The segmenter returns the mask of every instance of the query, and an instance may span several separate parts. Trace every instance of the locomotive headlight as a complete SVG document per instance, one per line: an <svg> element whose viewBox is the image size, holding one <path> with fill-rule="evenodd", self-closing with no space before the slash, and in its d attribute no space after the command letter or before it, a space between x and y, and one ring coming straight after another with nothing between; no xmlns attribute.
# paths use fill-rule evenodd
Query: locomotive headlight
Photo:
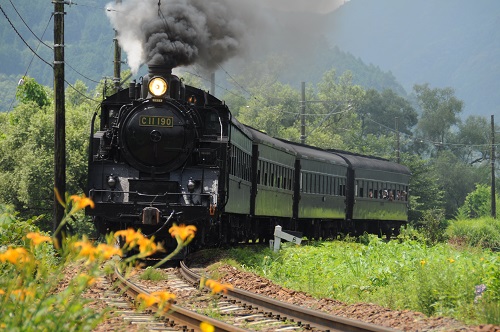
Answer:
<svg viewBox="0 0 500 332"><path fill-rule="evenodd" d="M158 97L159 97L163 96L166 92L168 87L167 83L163 78L159 77L155 77L149 81L149 91L153 96Z"/></svg>
<svg viewBox="0 0 500 332"><path fill-rule="evenodd" d="M195 183L191 177L188 181L187 186L187 188L189 192L193 192L195 188Z"/></svg>

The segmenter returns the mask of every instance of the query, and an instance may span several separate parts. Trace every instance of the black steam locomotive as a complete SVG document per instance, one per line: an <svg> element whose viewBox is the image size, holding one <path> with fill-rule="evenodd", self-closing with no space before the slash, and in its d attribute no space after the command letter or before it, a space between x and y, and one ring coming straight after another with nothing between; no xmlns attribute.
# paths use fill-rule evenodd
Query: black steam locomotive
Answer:
<svg viewBox="0 0 500 332"><path fill-rule="evenodd" d="M361 234L367 232L389 235L398 232L401 225L407 221L407 197L410 172L406 167L386 160L333 150L324 150L274 138L238 122L224 103L205 91L186 85L166 67L149 64L149 73L139 85L135 83L107 98L101 103L100 124L96 131L94 116L90 141L88 171L88 195L95 201L95 209L87 209L100 233L105 233L130 227L141 229L143 233L168 242L170 238L168 230L172 223L194 224L197 228L196 243L200 246L249 241L265 241L273 237L274 227L279 224L285 229L301 232L310 239L331 238L341 233Z"/></svg>

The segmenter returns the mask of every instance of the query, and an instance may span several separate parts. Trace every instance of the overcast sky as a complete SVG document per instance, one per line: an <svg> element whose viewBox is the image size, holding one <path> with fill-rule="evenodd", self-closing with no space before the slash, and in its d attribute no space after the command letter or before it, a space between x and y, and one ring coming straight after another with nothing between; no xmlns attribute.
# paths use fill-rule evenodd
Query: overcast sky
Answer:
<svg viewBox="0 0 500 332"><path fill-rule="evenodd" d="M294 11L300 12L305 11L317 13L321 13L325 14L330 12L342 5L346 0L266 0L262 2L266 6L271 6L278 9Z"/></svg>

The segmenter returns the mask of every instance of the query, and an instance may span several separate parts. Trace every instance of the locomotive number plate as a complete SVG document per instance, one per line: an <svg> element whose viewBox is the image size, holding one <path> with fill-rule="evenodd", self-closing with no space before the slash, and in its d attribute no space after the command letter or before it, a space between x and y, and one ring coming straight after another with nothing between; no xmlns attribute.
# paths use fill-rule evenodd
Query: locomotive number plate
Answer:
<svg viewBox="0 0 500 332"><path fill-rule="evenodd" d="M173 117L155 116L140 116L139 121L139 125L142 126L148 126L165 127L169 127L169 128L173 127Z"/></svg>

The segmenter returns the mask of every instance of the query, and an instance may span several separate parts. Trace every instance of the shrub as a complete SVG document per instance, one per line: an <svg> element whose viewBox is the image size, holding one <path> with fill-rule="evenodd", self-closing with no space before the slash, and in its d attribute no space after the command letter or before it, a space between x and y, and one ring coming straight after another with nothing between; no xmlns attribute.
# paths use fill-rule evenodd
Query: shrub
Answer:
<svg viewBox="0 0 500 332"><path fill-rule="evenodd" d="M500 248L500 221L491 217L481 217L483 218L452 221L446 231L447 236L449 237L451 242L467 245L472 247L479 246L485 248Z"/></svg>
<svg viewBox="0 0 500 332"><path fill-rule="evenodd" d="M444 241L447 238L445 233L448 223L445 218L444 210L440 209L432 209L424 211L423 215L420 221L421 226L421 230L424 235L429 242L433 244Z"/></svg>
<svg viewBox="0 0 500 332"><path fill-rule="evenodd" d="M457 215L457 219L478 218L483 217L487 217L491 215L491 187L481 184L477 184L475 190L467 195L466 199L464 203L458 210ZM496 196L496 203L498 207L500 200L497 194Z"/></svg>

